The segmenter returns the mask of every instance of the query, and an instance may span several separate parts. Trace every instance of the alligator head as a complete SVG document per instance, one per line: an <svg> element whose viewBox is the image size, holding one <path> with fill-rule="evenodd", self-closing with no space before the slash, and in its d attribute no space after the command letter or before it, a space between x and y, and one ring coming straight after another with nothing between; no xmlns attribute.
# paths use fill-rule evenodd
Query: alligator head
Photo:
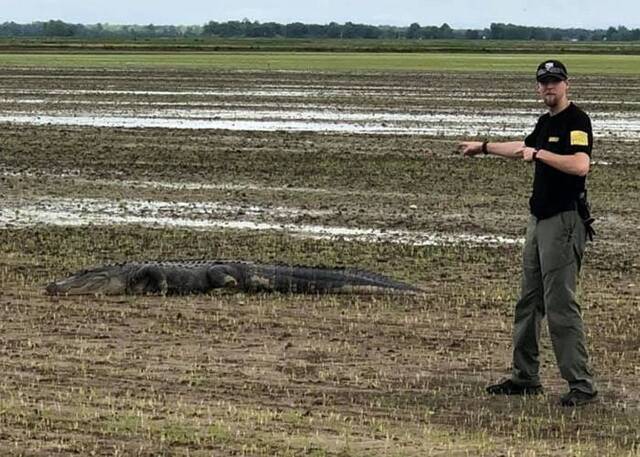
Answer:
<svg viewBox="0 0 640 457"><path fill-rule="evenodd" d="M127 285L126 274L121 266L103 266L95 268L80 271L67 278L50 283L46 288L46 293L50 295L89 295L98 294L102 295L119 294L124 293Z"/></svg>

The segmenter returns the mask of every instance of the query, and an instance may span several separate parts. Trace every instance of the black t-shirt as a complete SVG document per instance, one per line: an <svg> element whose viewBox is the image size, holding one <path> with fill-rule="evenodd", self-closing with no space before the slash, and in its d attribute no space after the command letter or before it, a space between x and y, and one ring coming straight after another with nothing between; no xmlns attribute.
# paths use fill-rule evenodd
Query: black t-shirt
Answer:
<svg viewBox="0 0 640 457"><path fill-rule="evenodd" d="M575 104L571 103L567 108L553 116L547 113L539 118L534 130L525 140L526 146L538 149L544 149L560 155L571 155L577 152L583 152L591 156L593 138L590 117ZM575 209L578 196L585 188L586 177L567 174L541 162L536 160L532 195L529 202L531 213L539 219L548 218L560 212Z"/></svg>

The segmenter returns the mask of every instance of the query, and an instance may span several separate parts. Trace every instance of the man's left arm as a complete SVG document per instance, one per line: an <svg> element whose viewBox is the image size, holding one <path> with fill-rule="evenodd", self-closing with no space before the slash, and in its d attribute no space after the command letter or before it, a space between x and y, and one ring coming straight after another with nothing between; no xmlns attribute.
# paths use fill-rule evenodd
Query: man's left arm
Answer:
<svg viewBox="0 0 640 457"><path fill-rule="evenodd" d="M541 149L537 151L533 148L526 147L521 150L523 160L529 162L533 161L535 155L535 160L542 162L558 170L571 175L584 176L588 174L590 167L590 158L587 152L580 151L569 155L565 155L557 154L547 150Z"/></svg>
<svg viewBox="0 0 640 457"><path fill-rule="evenodd" d="M590 167L590 158L593 140L592 129L590 118L585 113L580 113L571 120L569 124L569 136L567 144L567 150L562 154L555 153L544 149L536 150L532 148L523 148L519 153L525 161L537 160L560 171L571 175L584 176L588 174Z"/></svg>

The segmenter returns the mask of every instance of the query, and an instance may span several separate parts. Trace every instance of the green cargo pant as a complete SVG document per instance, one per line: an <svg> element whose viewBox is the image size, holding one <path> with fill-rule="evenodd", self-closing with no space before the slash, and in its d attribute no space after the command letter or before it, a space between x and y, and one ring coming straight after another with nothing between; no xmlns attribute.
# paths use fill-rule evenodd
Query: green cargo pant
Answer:
<svg viewBox="0 0 640 457"><path fill-rule="evenodd" d="M546 313L553 348L561 376L569 383L569 387L589 393L595 392L592 373L589 366L580 306L576 298L576 285L586 242L586 231L577 211L565 211L547 219L538 220L534 215L529 220L523 256L523 271L521 297L515 308L513 336L513 357L512 380L521 385L539 385L539 345L541 322Z"/></svg>

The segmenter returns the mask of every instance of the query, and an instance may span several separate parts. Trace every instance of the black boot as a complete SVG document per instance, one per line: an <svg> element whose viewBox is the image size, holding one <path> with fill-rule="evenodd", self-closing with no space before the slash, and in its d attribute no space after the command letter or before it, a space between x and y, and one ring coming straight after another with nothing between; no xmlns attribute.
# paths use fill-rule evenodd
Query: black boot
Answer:
<svg viewBox="0 0 640 457"><path fill-rule="evenodd" d="M497 384L491 385L486 388L487 393L494 395L537 395L543 393L543 387L540 385L524 385L515 383L510 378Z"/></svg>
<svg viewBox="0 0 640 457"><path fill-rule="evenodd" d="M587 393L582 391L578 389L571 389L570 391L561 397L560 402L561 405L567 407L574 407L583 405L595 401L597 395L597 391L592 393Z"/></svg>

